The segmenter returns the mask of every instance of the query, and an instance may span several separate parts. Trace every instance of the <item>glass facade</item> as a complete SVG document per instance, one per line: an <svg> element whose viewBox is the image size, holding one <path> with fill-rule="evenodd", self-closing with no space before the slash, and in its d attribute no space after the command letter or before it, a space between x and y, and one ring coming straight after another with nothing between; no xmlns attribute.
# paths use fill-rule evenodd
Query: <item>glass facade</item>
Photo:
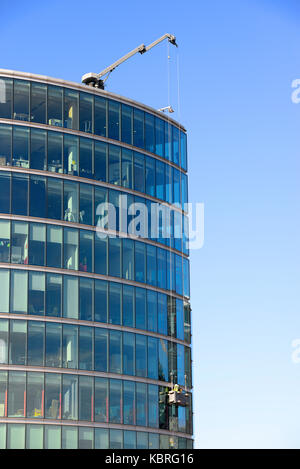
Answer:
<svg viewBox="0 0 300 469"><path fill-rule="evenodd" d="M111 448L146 449L193 448L192 404L191 321L188 245L183 231L187 223L187 205L188 199L186 134L183 128L154 111L145 111L137 105L98 90L77 86L60 86L50 79L45 82L38 77L30 81L0 73L0 445L0 449L73 449ZM187 395L188 403L185 407L168 404L168 393L176 382Z"/></svg>

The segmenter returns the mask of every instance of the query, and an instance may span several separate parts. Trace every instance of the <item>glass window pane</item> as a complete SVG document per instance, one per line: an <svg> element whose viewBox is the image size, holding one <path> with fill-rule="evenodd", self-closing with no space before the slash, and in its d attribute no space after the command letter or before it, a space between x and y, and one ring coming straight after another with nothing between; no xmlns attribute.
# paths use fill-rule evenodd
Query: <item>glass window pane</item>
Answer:
<svg viewBox="0 0 300 469"><path fill-rule="evenodd" d="M45 373L45 417L49 419L61 419L61 375L49 373Z"/></svg>
<svg viewBox="0 0 300 469"><path fill-rule="evenodd" d="M93 225L93 213L94 209L93 196L93 186L92 186L85 184L80 184L80 206L79 219L80 223L82 223L88 225Z"/></svg>
<svg viewBox="0 0 300 469"><path fill-rule="evenodd" d="M135 335L131 333L128 333L124 332L123 335L123 373L125 374L134 376L135 374Z"/></svg>
<svg viewBox="0 0 300 469"><path fill-rule="evenodd" d="M158 420L159 410L158 405L159 401L158 392L158 386L154 385L148 385L148 423L149 427L158 428Z"/></svg>
<svg viewBox="0 0 300 469"><path fill-rule="evenodd" d="M109 410L110 414L109 419L110 423L122 423L122 381L120 380L111 379L110 382Z"/></svg>
<svg viewBox="0 0 300 469"><path fill-rule="evenodd" d="M10 239L10 221L0 220L0 262L9 262L10 260L10 244L11 246Z"/></svg>
<svg viewBox="0 0 300 469"><path fill-rule="evenodd" d="M154 246L148 245L146 246L147 254L147 284L151 285L156 286L157 281L156 276L157 269L156 264L156 247Z"/></svg>
<svg viewBox="0 0 300 469"><path fill-rule="evenodd" d="M94 176L96 180L107 182L107 167L108 149L108 145L102 142L95 142L94 153Z"/></svg>
<svg viewBox="0 0 300 469"><path fill-rule="evenodd" d="M64 426L62 428L62 449L77 449L78 447L78 427Z"/></svg>
<svg viewBox="0 0 300 469"><path fill-rule="evenodd" d="M155 162L154 158L146 157L146 193L151 196L155 197Z"/></svg>
<svg viewBox="0 0 300 469"><path fill-rule="evenodd" d="M94 236L94 232L90 231L80 230L80 240L79 263L79 270L86 272L93 272L93 254Z"/></svg>
<svg viewBox="0 0 300 469"><path fill-rule="evenodd" d="M10 324L10 339L9 346L10 344L9 360L10 364L25 365L27 360L26 359L26 355L27 323L24 321L13 320Z"/></svg>
<svg viewBox="0 0 300 469"><path fill-rule="evenodd" d="M123 448L123 431L121 430L116 430L110 429L110 449L119 449Z"/></svg>
<svg viewBox="0 0 300 469"><path fill-rule="evenodd" d="M63 414L62 418L69 420L78 420L78 377L73 375L63 375L63 390L62 394L63 410ZM67 427L62 427L65 428Z"/></svg>
<svg viewBox="0 0 300 469"><path fill-rule="evenodd" d="M120 325L121 323L121 311L122 297L121 299L122 291L122 285L110 281L109 286L109 323L112 324L116 324Z"/></svg>
<svg viewBox="0 0 300 469"><path fill-rule="evenodd" d="M61 173L63 172L62 167L62 161L63 139L63 134L56 132L48 131L48 171L52 172Z"/></svg>
<svg viewBox="0 0 300 469"><path fill-rule="evenodd" d="M134 242L133 240L124 238L122 242L122 251L123 257L122 261L123 269L123 273L122 277L125 279L130 280L134 280Z"/></svg>
<svg viewBox="0 0 300 469"><path fill-rule="evenodd" d="M78 279L70 276L64 276L64 312L63 316L70 318L78 319Z"/></svg>
<svg viewBox="0 0 300 469"><path fill-rule="evenodd" d="M77 222L78 224L79 219L78 200L79 184L72 182L66 182L65 180L64 185L64 221Z"/></svg>
<svg viewBox="0 0 300 469"><path fill-rule="evenodd" d="M62 115L63 93L63 89L58 87L48 85L48 100L47 104L48 118L48 124L55 126L62 127L62 119L63 119Z"/></svg>
<svg viewBox="0 0 300 469"><path fill-rule="evenodd" d="M1 269L0 272L0 312L3 313L8 313L9 311L9 286L10 274L8 270Z"/></svg>
<svg viewBox="0 0 300 469"><path fill-rule="evenodd" d="M177 344L177 383L180 385L184 386L185 384L185 361L184 350L184 346L180 344Z"/></svg>
<svg viewBox="0 0 300 469"><path fill-rule="evenodd" d="M147 308L148 326L148 330L153 332L157 332L157 293L149 290L147 292Z"/></svg>
<svg viewBox="0 0 300 469"><path fill-rule="evenodd" d="M86 93L80 93L80 130L83 132L93 133L93 96Z"/></svg>
<svg viewBox="0 0 300 469"><path fill-rule="evenodd" d="M146 432L137 432L137 449L148 449L148 433Z"/></svg>
<svg viewBox="0 0 300 469"><path fill-rule="evenodd" d="M69 228L64 228L64 268L71 270L78 270L78 230Z"/></svg>
<svg viewBox="0 0 300 469"><path fill-rule="evenodd" d="M9 321L7 320L1 319L0 322L0 364L7 364L8 362L8 331ZM0 417L2 416L3 417L4 408L1 407L2 402L3 404L1 391L0 389ZM1 380L2 372L0 372L0 387L1 385ZM1 276L0 279L1 281Z"/></svg>
<svg viewBox="0 0 300 469"><path fill-rule="evenodd" d="M95 96L95 114L94 123L95 129L94 131L96 135L98 135L106 137L107 133L106 114L107 104L107 100L101 97Z"/></svg>
<svg viewBox="0 0 300 469"><path fill-rule="evenodd" d="M183 293L183 286L182 267L182 257L177 255L175 255L175 259L176 277L176 292L180 295L184 294Z"/></svg>
<svg viewBox="0 0 300 469"><path fill-rule="evenodd" d="M13 127L13 157L12 162L13 166L24 168L29 168L29 128L21 127Z"/></svg>
<svg viewBox="0 0 300 469"><path fill-rule="evenodd" d="M27 394L26 392L27 398L26 409L27 417L34 418L44 418L44 373L29 373L28 371L27 376Z"/></svg>
<svg viewBox="0 0 300 469"><path fill-rule="evenodd" d="M136 328L138 329L142 329L146 330L146 324L147 326L146 317L146 292L144 289L140 288L136 288L135 291L135 305L136 315L135 313L136 319Z"/></svg>
<svg viewBox="0 0 300 469"><path fill-rule="evenodd" d="M149 449L159 449L159 434L149 433Z"/></svg>
<svg viewBox="0 0 300 469"><path fill-rule="evenodd" d="M126 449L136 449L136 433L135 431L131 431L125 430L124 433L124 441L123 448Z"/></svg>
<svg viewBox="0 0 300 469"><path fill-rule="evenodd" d="M106 275L107 273L107 251L108 237L104 238L100 238L97 234L97 232L96 231L95 238L95 248L94 269L95 273L100 274Z"/></svg>
<svg viewBox="0 0 300 469"><path fill-rule="evenodd" d="M93 296L94 284L92 279L80 278L80 292L79 296L80 306L80 312L79 317L81 320L92 321L93 319Z"/></svg>
<svg viewBox="0 0 300 469"><path fill-rule="evenodd" d="M168 335L170 335L172 337L176 337L176 301L174 297L168 296Z"/></svg>
<svg viewBox="0 0 300 469"><path fill-rule="evenodd" d="M112 276L116 277L120 277L121 263L121 239L119 238L109 238L109 275Z"/></svg>
<svg viewBox="0 0 300 469"><path fill-rule="evenodd" d="M47 275L46 301L46 316L61 317L62 309L61 303L62 301L62 275L48 274Z"/></svg>
<svg viewBox="0 0 300 469"><path fill-rule="evenodd" d="M121 164L121 148L114 145L109 145L109 178L108 182L111 184L117 185L121 185L121 170L120 172Z"/></svg>
<svg viewBox="0 0 300 469"><path fill-rule="evenodd" d="M133 107L122 104L122 136L121 141L131 145L132 143L132 139L133 113Z"/></svg>
<svg viewBox="0 0 300 469"><path fill-rule="evenodd" d="M28 175L18 174L12 174L12 204L11 209L13 214L18 215L28 215Z"/></svg>
<svg viewBox="0 0 300 469"><path fill-rule="evenodd" d="M30 121L35 122L46 124L46 102L47 86L39 83L31 82L31 114Z"/></svg>
<svg viewBox="0 0 300 469"><path fill-rule="evenodd" d="M47 225L47 266L51 267L62 268L62 243L63 229L59 227L55 226Z"/></svg>
<svg viewBox="0 0 300 469"><path fill-rule="evenodd" d="M7 449L14 449L21 450L25 449L25 424L8 424L7 427Z"/></svg>
<svg viewBox="0 0 300 469"><path fill-rule="evenodd" d="M155 149L155 143L154 120L154 116L150 114L146 113L145 114L145 149L150 152L154 153Z"/></svg>
<svg viewBox="0 0 300 469"><path fill-rule="evenodd" d="M85 376L80 376L79 379L79 420L94 421L93 397L93 377Z"/></svg>
<svg viewBox="0 0 300 469"><path fill-rule="evenodd" d="M0 80L0 117L10 119L12 116L12 102L13 84L13 80L1 77Z"/></svg>
<svg viewBox="0 0 300 469"><path fill-rule="evenodd" d="M147 385L143 383L136 383L136 425L145 426L147 425Z"/></svg>
<svg viewBox="0 0 300 469"><path fill-rule="evenodd" d="M99 280L95 280L95 321L100 322L106 323L107 321L107 282L105 281Z"/></svg>
<svg viewBox="0 0 300 469"><path fill-rule="evenodd" d="M145 159L144 155L134 152L134 189L141 192L145 192Z"/></svg>
<svg viewBox="0 0 300 469"><path fill-rule="evenodd" d="M159 342L159 380L166 381L168 381L168 344L166 340L160 339Z"/></svg>
<svg viewBox="0 0 300 469"><path fill-rule="evenodd" d="M61 427L59 426L48 425L44 426L44 449L61 449Z"/></svg>
<svg viewBox="0 0 300 469"><path fill-rule="evenodd" d="M117 102L108 99L108 137L115 140L120 140L120 104Z"/></svg>
<svg viewBox="0 0 300 469"><path fill-rule="evenodd" d="M146 253L145 244L140 242L135 242L135 280L139 282L145 282L145 273L146 261L145 256L146 258Z"/></svg>
<svg viewBox="0 0 300 469"><path fill-rule="evenodd" d="M25 81L19 80L14 80L14 111L13 118L24 121L29 121L29 101L30 83Z"/></svg>
<svg viewBox="0 0 300 469"><path fill-rule="evenodd" d="M45 170L47 169L46 162L46 143L47 135L46 131L41 130L37 129L31 129L31 147L30 162L30 166L32 169Z"/></svg>
<svg viewBox="0 0 300 469"><path fill-rule="evenodd" d="M136 376L145 377L147 377L147 337L145 336L140 335L136 335Z"/></svg>
<svg viewBox="0 0 300 469"><path fill-rule="evenodd" d="M83 177L88 178L92 178L93 176L93 163L92 159L93 155L93 144L91 140L83 138L80 138L80 176Z"/></svg>
<svg viewBox="0 0 300 469"><path fill-rule="evenodd" d="M112 331L112 329L109 333L109 371L112 373L121 373L122 371L122 333L118 331Z"/></svg>
<svg viewBox="0 0 300 469"><path fill-rule="evenodd" d="M181 131L180 134L180 145L181 163L181 167L185 170L187 170L187 137L185 133Z"/></svg>
<svg viewBox="0 0 300 469"><path fill-rule="evenodd" d="M108 366L108 331L104 329L99 328L95 328L95 370L98 371L107 372Z"/></svg>
<svg viewBox="0 0 300 469"><path fill-rule="evenodd" d="M156 117L155 120L155 153L160 156L164 157L164 122L163 120Z"/></svg>
<svg viewBox="0 0 300 469"><path fill-rule="evenodd" d="M91 371L93 368L93 329L90 327L79 326L79 369L83 370L87 370Z"/></svg>
<svg viewBox="0 0 300 469"><path fill-rule="evenodd" d="M122 304L123 308L123 315L122 313L123 321L123 325L129 327L134 327L135 320L134 313L134 287L132 286L127 285L123 285L123 300Z"/></svg>
<svg viewBox="0 0 300 469"><path fill-rule="evenodd" d="M78 137L68 135L64 135L64 173L77 176L78 174L79 169L78 162Z"/></svg>
<svg viewBox="0 0 300 469"><path fill-rule="evenodd" d="M27 314L27 295L28 285L27 276L27 272L15 271L11 271L11 297L10 312L14 313Z"/></svg>
<svg viewBox="0 0 300 469"><path fill-rule="evenodd" d="M67 90L69 89L64 89L64 127L76 130L80 129L79 128L79 93L75 91Z"/></svg>
<svg viewBox="0 0 300 469"><path fill-rule="evenodd" d="M30 226L30 233L29 256L29 264L33 265L37 265L44 266L45 264L45 258L46 236L46 226L41 224L31 223Z"/></svg>
<svg viewBox="0 0 300 469"><path fill-rule="evenodd" d="M65 325L64 323L63 328L63 368L69 368L76 369L78 366L78 327L71 325Z"/></svg>
<svg viewBox="0 0 300 469"><path fill-rule="evenodd" d="M165 158L170 161L174 161L172 159L172 126L170 123L166 122L165 123Z"/></svg>
<svg viewBox="0 0 300 469"><path fill-rule="evenodd" d="M29 321L28 324L28 332L27 355L27 364L34 366L44 366L44 353L45 331L45 323Z"/></svg>
<svg viewBox="0 0 300 469"><path fill-rule="evenodd" d="M158 379L158 343L156 338L148 337L148 377L154 379Z"/></svg>
<svg viewBox="0 0 300 469"><path fill-rule="evenodd" d="M62 217L62 203L63 185L63 181L53 178L48 178L47 197L48 208L47 211L47 217L51 219L55 219L60 220Z"/></svg>
<svg viewBox="0 0 300 469"><path fill-rule="evenodd" d="M45 274L36 272L29 272L29 281L28 304L28 310L29 314L43 316L45 313Z"/></svg>
<svg viewBox="0 0 300 469"><path fill-rule="evenodd" d="M16 372L10 371L9 376L9 391L8 396L9 394L8 407L8 417L14 417L18 418L21 417L25 417L25 407L24 405L26 397L26 372ZM17 434L15 435L15 444L18 440ZM8 435L9 439L10 439L9 433ZM20 425L16 425L17 427Z"/></svg>
<svg viewBox="0 0 300 469"><path fill-rule="evenodd" d="M176 335L178 339L184 340L184 320L183 305L183 301L178 299L176 299Z"/></svg>
<svg viewBox="0 0 300 469"><path fill-rule="evenodd" d="M144 112L138 109L134 109L134 116L133 137L133 145L140 148L144 148Z"/></svg>
<svg viewBox="0 0 300 469"><path fill-rule="evenodd" d="M108 429L100 428L95 428L95 449L108 449L109 447L109 431Z"/></svg>
<svg viewBox="0 0 300 469"><path fill-rule="evenodd" d="M0 449L6 449L6 424L0 424Z"/></svg>
<svg viewBox="0 0 300 469"><path fill-rule="evenodd" d="M46 352L45 363L47 367L61 367L62 361L62 325L56 324L46 323Z"/></svg>
<svg viewBox="0 0 300 469"><path fill-rule="evenodd" d="M130 150L122 148L122 186L131 189L133 188L133 164L132 162L133 158L133 152Z"/></svg>
<svg viewBox="0 0 300 469"><path fill-rule="evenodd" d="M165 200L165 169L166 165L160 161L156 161L156 197L160 199Z"/></svg>
<svg viewBox="0 0 300 469"><path fill-rule="evenodd" d="M95 381L95 422L108 422L109 405L108 402L108 379L102 378L97 378L96 376Z"/></svg>
<svg viewBox="0 0 300 469"><path fill-rule="evenodd" d="M0 165L3 166L7 166L11 165L11 161L12 141L12 128L11 126L3 125L1 123L0 130ZM0 116L1 114L1 99L0 97ZM1 78L0 80L0 96L1 94Z"/></svg>
<svg viewBox="0 0 300 469"><path fill-rule="evenodd" d="M1 193L0 204L0 212L9 214L10 212L10 197L11 177L10 173L0 172L0 189ZM0 143L1 141L1 134L0 136Z"/></svg>
<svg viewBox="0 0 300 469"><path fill-rule="evenodd" d="M135 383L130 381L123 381L123 423L127 425L134 425L136 420L135 413Z"/></svg>
<svg viewBox="0 0 300 469"><path fill-rule="evenodd" d="M157 287L165 289L166 287L166 251L162 249L158 248L157 251Z"/></svg>
<svg viewBox="0 0 300 469"><path fill-rule="evenodd" d="M191 309L189 304L188 303L184 303L184 339L185 341L190 343L191 341Z"/></svg>
<svg viewBox="0 0 300 469"><path fill-rule="evenodd" d="M93 449L94 443L94 429L91 428L79 427L79 439L78 448L81 449L87 449L85 450Z"/></svg>
<svg viewBox="0 0 300 469"><path fill-rule="evenodd" d="M172 126L173 132L172 138L173 144L173 162L178 165L179 165L179 143L180 145L179 139L180 141L179 129L176 127Z"/></svg>

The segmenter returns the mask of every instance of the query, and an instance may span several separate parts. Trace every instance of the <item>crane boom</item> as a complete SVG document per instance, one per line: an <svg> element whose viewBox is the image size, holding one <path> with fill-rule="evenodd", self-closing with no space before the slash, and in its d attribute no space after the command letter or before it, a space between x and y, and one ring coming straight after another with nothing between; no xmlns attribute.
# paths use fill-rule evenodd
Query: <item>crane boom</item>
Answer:
<svg viewBox="0 0 300 469"><path fill-rule="evenodd" d="M114 69L137 53L143 54L148 51L161 42L167 38L169 42L177 47L176 40L175 36L167 33L152 43L148 47L142 44L128 53L108 67L104 69L104 70L97 74L93 73L88 73L82 76L82 83L90 86L99 88L104 89L104 84L107 79L109 75ZM102 78L106 76L106 78Z"/></svg>

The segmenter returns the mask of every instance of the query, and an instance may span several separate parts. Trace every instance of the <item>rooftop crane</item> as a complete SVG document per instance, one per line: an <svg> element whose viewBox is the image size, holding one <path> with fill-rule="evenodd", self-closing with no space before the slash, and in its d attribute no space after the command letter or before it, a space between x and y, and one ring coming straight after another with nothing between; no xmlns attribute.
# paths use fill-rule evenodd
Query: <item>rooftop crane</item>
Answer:
<svg viewBox="0 0 300 469"><path fill-rule="evenodd" d="M82 76L82 83L83 83L89 86L104 89L104 84L107 79L112 71L121 64L137 53L143 54L148 51L161 42L166 39L172 44L178 47L176 43L176 37L173 35L167 33L152 43L148 46L145 46L145 44L142 44L124 56L102 71L98 74L92 73L88 73Z"/></svg>

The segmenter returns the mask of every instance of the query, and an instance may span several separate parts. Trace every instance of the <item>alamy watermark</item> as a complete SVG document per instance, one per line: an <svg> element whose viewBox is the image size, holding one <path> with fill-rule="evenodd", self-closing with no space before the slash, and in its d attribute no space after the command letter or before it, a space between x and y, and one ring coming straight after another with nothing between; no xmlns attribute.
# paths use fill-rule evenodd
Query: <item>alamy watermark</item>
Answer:
<svg viewBox="0 0 300 469"><path fill-rule="evenodd" d="M184 204L184 214L179 210L177 206L169 206L154 202L148 203L136 202L129 204L127 195L120 195L118 205L107 202L100 203L96 209L97 223L96 228L97 236L100 238L122 236L120 237L133 236L147 239L160 240L164 240L169 238L182 239L185 246L189 250L202 248L204 243L204 203L188 203Z"/></svg>

